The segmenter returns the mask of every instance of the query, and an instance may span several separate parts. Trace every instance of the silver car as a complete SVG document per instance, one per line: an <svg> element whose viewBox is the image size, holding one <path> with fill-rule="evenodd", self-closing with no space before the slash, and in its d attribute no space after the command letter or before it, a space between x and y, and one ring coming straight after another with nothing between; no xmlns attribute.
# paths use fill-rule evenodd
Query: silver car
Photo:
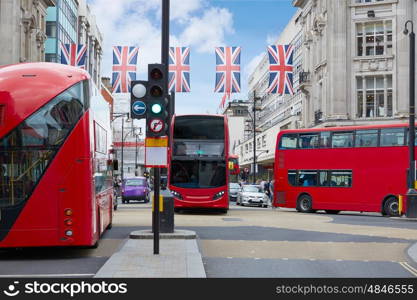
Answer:
<svg viewBox="0 0 417 300"><path fill-rule="evenodd" d="M236 201L237 199L238 194L241 190L241 188L239 184L237 183L229 183L229 195L230 201Z"/></svg>
<svg viewBox="0 0 417 300"><path fill-rule="evenodd" d="M241 206L247 205L263 207L268 207L269 199L267 195L263 192L262 188L258 185L243 185L241 190L238 194L237 200L236 204L239 205L243 205Z"/></svg>

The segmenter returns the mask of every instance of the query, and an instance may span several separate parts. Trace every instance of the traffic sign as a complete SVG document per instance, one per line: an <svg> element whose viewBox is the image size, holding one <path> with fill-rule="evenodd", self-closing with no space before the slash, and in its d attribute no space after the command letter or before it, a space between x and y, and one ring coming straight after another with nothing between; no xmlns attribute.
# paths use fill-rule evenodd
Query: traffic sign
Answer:
<svg viewBox="0 0 417 300"><path fill-rule="evenodd" d="M153 132L154 133L159 133L164 130L165 125L162 119L154 118L156 119L152 119L149 123L149 130Z"/></svg>
<svg viewBox="0 0 417 300"><path fill-rule="evenodd" d="M132 112L137 115L140 116L144 115L146 112L146 104L142 101L135 101L132 106Z"/></svg>

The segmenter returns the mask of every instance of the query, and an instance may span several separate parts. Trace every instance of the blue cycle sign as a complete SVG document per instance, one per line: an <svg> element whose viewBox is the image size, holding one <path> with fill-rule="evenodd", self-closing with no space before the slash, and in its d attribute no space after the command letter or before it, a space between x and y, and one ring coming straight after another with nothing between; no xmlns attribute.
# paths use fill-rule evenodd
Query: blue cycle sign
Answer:
<svg viewBox="0 0 417 300"><path fill-rule="evenodd" d="M146 104L142 101L135 101L132 106L132 112L137 115L140 116L144 115L146 111Z"/></svg>

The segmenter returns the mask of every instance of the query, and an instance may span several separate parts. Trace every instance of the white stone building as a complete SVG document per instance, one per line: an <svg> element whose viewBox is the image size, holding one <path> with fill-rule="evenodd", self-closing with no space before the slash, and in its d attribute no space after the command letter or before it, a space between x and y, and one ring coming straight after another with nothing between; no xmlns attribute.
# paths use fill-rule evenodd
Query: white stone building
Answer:
<svg viewBox="0 0 417 300"><path fill-rule="evenodd" d="M48 7L55 6L56 0L0 0L0 7L0 65L11 64L23 62L33 62L44 61L45 57L46 25L46 11Z"/></svg>
<svg viewBox="0 0 417 300"><path fill-rule="evenodd" d="M403 32L406 20L417 21L417 2L413 0L294 0L293 5L300 8L301 14L299 21L303 28L304 47L303 79L300 85L305 96L303 122L304 127L356 125L375 123L391 123L406 122L408 114L409 66L409 39Z"/></svg>

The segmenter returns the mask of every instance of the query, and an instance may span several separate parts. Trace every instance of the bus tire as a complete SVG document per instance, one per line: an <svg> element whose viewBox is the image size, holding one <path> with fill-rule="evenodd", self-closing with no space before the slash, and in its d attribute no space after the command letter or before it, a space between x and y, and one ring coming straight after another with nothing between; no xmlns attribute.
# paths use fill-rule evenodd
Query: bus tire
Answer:
<svg viewBox="0 0 417 300"><path fill-rule="evenodd" d="M399 207L398 200L395 196L389 196L385 201L383 207L383 214L388 215L386 216L392 217L399 216L399 210L398 212Z"/></svg>
<svg viewBox="0 0 417 300"><path fill-rule="evenodd" d="M313 205L311 196L307 194L304 194L300 196L297 202L297 208L296 206L297 211L305 213L309 213L313 212L313 208L312 210Z"/></svg>
<svg viewBox="0 0 417 300"><path fill-rule="evenodd" d="M339 210L326 210L324 211L328 214L337 214L341 211Z"/></svg>

